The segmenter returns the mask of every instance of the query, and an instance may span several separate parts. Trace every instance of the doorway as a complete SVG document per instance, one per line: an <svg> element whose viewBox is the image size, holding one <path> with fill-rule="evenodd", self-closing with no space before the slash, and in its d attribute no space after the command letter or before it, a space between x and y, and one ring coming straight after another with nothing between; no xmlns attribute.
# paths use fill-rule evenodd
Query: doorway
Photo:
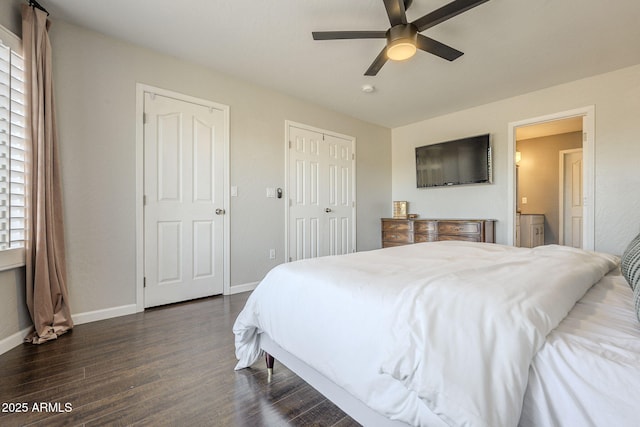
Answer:
<svg viewBox="0 0 640 427"><path fill-rule="evenodd" d="M228 107L208 101L139 84L137 96L139 117L137 155L138 182L137 191L141 196L137 224L137 266L143 284L138 289L137 311L151 307L219 294L228 289L228 209Z"/></svg>
<svg viewBox="0 0 640 427"><path fill-rule="evenodd" d="M331 255L338 255L354 252L356 239L355 216L355 138L291 122L286 122L286 177L288 201L286 212L286 256L289 261Z"/></svg>
<svg viewBox="0 0 640 427"><path fill-rule="evenodd" d="M594 249L594 174L594 106L525 120L509 124L509 211L508 219L509 227L508 244L518 245L519 229L524 219L524 224L537 223L543 218L545 231L544 242L548 244L554 243L571 245L589 250ZM567 211L566 204L560 202L560 197L564 198L567 186L562 183L566 176L564 166L559 164L562 149L580 149L583 158L572 167L570 178L574 178L576 192L571 195L574 206L572 219L565 218ZM575 236L567 236L568 228L575 232Z"/></svg>

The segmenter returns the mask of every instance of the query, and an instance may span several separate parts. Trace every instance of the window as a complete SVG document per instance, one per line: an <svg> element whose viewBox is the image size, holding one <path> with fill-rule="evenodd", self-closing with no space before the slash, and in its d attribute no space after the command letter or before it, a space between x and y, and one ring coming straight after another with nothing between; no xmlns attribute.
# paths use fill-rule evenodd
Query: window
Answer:
<svg viewBox="0 0 640 427"><path fill-rule="evenodd" d="M20 39L7 30L0 26L0 270L15 267L24 264L25 227L25 179L26 151L27 147L25 137L25 80L24 64Z"/></svg>

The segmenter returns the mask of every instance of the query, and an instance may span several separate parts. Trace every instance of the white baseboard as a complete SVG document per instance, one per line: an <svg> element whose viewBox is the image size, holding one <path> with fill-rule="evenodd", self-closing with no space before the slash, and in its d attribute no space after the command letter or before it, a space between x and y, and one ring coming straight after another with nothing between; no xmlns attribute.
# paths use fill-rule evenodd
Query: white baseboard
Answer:
<svg viewBox="0 0 640 427"><path fill-rule="evenodd" d="M74 325L78 325L117 317L137 313L137 308L136 304L132 304L122 306L81 313L73 314L72 318ZM4 339L0 340L0 355L14 348L22 343L24 339L31 331L33 327L29 327L10 336ZM229 293L230 295L254 290L259 282L254 282L236 286L232 286Z"/></svg>
<svg viewBox="0 0 640 427"><path fill-rule="evenodd" d="M248 283L240 285L232 286L230 287L228 295L232 295L245 292L253 291L259 283L260 282L250 282L252 283Z"/></svg>
<svg viewBox="0 0 640 427"><path fill-rule="evenodd" d="M74 314L71 316L75 325L93 322L136 313L137 312L137 308L136 304L132 304L128 305L115 307L82 313Z"/></svg>
<svg viewBox="0 0 640 427"><path fill-rule="evenodd" d="M134 304L81 313L73 314L72 318L74 325L78 325L112 318L136 313L136 305ZM24 339L31 331L33 327L28 327L4 339L0 340L0 355L14 348L23 343Z"/></svg>
<svg viewBox="0 0 640 427"><path fill-rule="evenodd" d="M16 347L24 342L24 338L32 331L32 327L28 327L4 339L0 340L0 355L1 355Z"/></svg>

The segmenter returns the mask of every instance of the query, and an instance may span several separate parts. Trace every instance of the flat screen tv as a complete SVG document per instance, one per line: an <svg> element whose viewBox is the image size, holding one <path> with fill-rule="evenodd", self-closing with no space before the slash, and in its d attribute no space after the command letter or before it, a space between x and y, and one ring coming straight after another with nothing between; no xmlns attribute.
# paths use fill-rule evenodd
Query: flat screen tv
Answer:
<svg viewBox="0 0 640 427"><path fill-rule="evenodd" d="M487 183L492 183L492 169L490 135L485 134L415 148L416 160L416 176L418 188L472 184Z"/></svg>

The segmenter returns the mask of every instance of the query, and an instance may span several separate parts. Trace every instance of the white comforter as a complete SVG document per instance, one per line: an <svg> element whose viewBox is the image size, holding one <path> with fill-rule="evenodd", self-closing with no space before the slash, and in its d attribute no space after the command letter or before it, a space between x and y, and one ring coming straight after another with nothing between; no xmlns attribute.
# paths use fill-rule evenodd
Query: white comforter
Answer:
<svg viewBox="0 0 640 427"><path fill-rule="evenodd" d="M617 258L558 246L545 246L529 250L498 245L457 242L437 242L301 261L282 265L272 270L253 293L235 323L237 369L249 366L260 356L259 333L266 332L283 348L303 360L379 412L414 425L425 424L424 408L428 408L449 425L490 426L516 426L520 416L530 363L546 336L563 318L588 289L617 264Z"/></svg>
<svg viewBox="0 0 640 427"><path fill-rule="evenodd" d="M608 274L579 301L564 320L548 335L544 345L535 356L529 371L529 380L519 427L564 426L597 427L601 426L640 427L640 413L637 402L640 395L640 329L633 305L633 291L618 270Z"/></svg>

